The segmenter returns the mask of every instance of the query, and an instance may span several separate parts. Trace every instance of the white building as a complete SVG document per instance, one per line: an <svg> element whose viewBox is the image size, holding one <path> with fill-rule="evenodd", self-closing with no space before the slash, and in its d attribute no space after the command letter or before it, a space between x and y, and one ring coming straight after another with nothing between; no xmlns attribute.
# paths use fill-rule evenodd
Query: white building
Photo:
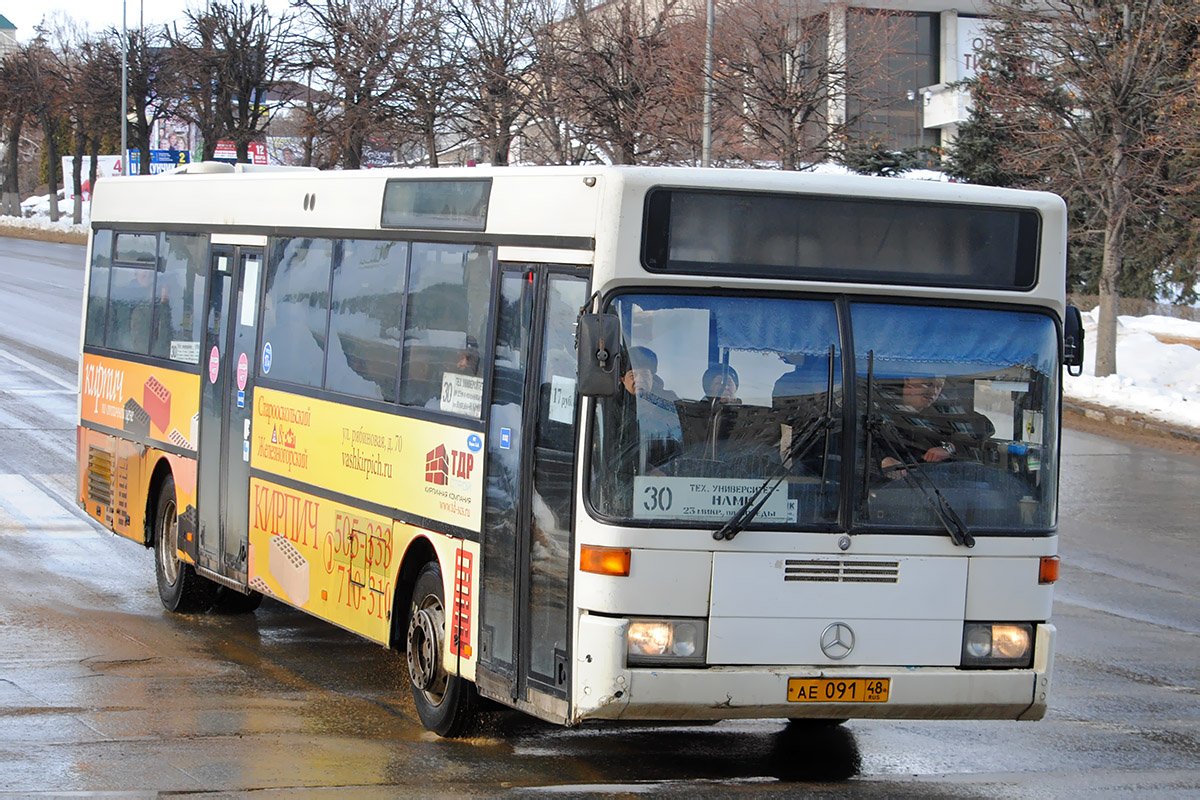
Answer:
<svg viewBox="0 0 1200 800"><path fill-rule="evenodd" d="M0 13L0 57L2 57L11 50L16 48L18 44L16 36L17 27Z"/></svg>

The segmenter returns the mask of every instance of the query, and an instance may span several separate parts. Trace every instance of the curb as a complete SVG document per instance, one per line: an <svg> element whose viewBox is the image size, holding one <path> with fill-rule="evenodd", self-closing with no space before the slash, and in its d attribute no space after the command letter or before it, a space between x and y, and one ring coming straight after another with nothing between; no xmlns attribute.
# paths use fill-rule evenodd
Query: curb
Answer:
<svg viewBox="0 0 1200 800"><path fill-rule="evenodd" d="M1143 414L1122 409L1104 407L1080 401L1072 401L1064 398L1062 402L1064 422L1067 422L1070 415L1080 416L1092 422L1107 425L1127 431L1131 434L1171 439L1200 446L1200 430L1167 423L1148 417Z"/></svg>
<svg viewBox="0 0 1200 800"><path fill-rule="evenodd" d="M47 242L51 243L85 245L87 241L87 231L81 232L65 229L39 228L14 222L5 222L16 218L0 217L0 236Z"/></svg>

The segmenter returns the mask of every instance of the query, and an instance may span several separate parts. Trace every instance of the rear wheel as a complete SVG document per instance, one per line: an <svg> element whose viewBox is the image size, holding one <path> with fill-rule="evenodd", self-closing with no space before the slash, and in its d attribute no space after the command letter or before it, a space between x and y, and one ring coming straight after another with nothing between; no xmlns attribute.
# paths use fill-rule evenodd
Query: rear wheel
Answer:
<svg viewBox="0 0 1200 800"><path fill-rule="evenodd" d="M179 613L190 613L206 611L212 604L215 596L216 584L196 574L194 567L178 559L178 524L175 486L173 477L168 476L162 484L155 512L153 532L157 583L161 602L168 611Z"/></svg>
<svg viewBox="0 0 1200 800"><path fill-rule="evenodd" d="M475 697L474 686L462 677L450 674L444 661L447 614L440 568L436 562L430 562L423 567L416 580L409 611L406 637L408 669L414 702L419 717L427 729L445 737L455 737L463 734L472 716Z"/></svg>

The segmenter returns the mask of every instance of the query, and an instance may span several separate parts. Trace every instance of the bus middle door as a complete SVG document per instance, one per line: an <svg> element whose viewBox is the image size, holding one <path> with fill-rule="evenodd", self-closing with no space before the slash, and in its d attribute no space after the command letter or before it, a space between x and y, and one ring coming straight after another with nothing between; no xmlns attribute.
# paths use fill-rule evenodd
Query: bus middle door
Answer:
<svg viewBox="0 0 1200 800"><path fill-rule="evenodd" d="M570 588L577 407L576 401L574 332L578 311L588 297L588 279L563 268L506 265L501 272L501 303L488 442L487 496L484 531L480 661L492 692L502 691L526 710L559 722L566 719L570 661Z"/></svg>
<svg viewBox="0 0 1200 800"><path fill-rule="evenodd" d="M202 379L198 485L199 528L198 565L244 588L247 580L250 448L254 362L256 355L258 320L258 296L264 261L263 247L213 244L212 252L211 287L208 307Z"/></svg>

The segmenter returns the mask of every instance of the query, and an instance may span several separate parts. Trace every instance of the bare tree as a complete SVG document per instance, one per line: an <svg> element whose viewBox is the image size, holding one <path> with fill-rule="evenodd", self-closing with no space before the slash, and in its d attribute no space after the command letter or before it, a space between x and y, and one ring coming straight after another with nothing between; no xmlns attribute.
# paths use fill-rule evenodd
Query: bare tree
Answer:
<svg viewBox="0 0 1200 800"><path fill-rule="evenodd" d="M568 105L559 91L560 77L560 65L565 61L561 46L559 28L552 19L553 11L547 2L543 7L549 10L534 36L534 68L530 77L529 122L521 137L521 148L523 160L540 163L561 164L583 163L589 160L588 149L579 136L568 111Z"/></svg>
<svg viewBox="0 0 1200 800"><path fill-rule="evenodd" d="M288 47L290 19L287 15L273 16L264 5L233 0L210 0L204 8L185 12L183 23L167 30L165 36L170 45L170 69L184 90L175 111L178 116L196 125L203 141L203 159L212 159L218 141L226 137L234 142L238 161L249 162L249 144L257 138L286 98L267 98L268 92L278 93L292 84L279 80L290 55Z"/></svg>
<svg viewBox="0 0 1200 800"><path fill-rule="evenodd" d="M297 38L297 49L291 65L296 71L311 75L322 91L321 97L329 101L320 105L312 104L310 121L314 137L325 137L334 149L332 159L348 169L358 169L362 165L364 146L371 136L395 124L396 104L402 88L394 64L409 45L409 4L387 0L297 0L295 7L300 9L305 29Z"/></svg>
<svg viewBox="0 0 1200 800"><path fill-rule="evenodd" d="M27 56L24 47L7 54L0 63L0 126L4 133L2 154L4 166L0 179L0 214L20 215L19 194L19 150L22 131L27 120L31 115L32 98L29 88L24 84L25 78L22 64Z"/></svg>
<svg viewBox="0 0 1200 800"><path fill-rule="evenodd" d="M716 42L718 64L715 80L725 96L733 100L724 107L741 133L727 132L729 153L749 162L772 161L789 171L828 159L840 150L856 118L830 110L852 108L856 117L871 111L876 78L886 73L887 60L898 51L897 33L887 23L888 13L860 14L842 5L811 0L742 0L721 15ZM847 14L853 14L853 36L839 43Z"/></svg>
<svg viewBox="0 0 1200 800"><path fill-rule="evenodd" d="M216 42L219 59L219 80L225 90L219 108L226 132L235 144L238 162L248 162L248 144L258 137L280 104L267 101L268 90L280 90L284 85L277 82L288 54L284 45L289 33L289 20L287 16L275 17L262 5L233 0L226 5L211 2L210 7L217 19Z"/></svg>
<svg viewBox="0 0 1200 800"><path fill-rule="evenodd" d="M155 125L161 120L175 116L180 92L174 81L176 75L170 67L165 32L146 29L129 29L126 36L127 93L130 106L129 127L131 142L139 152L139 174L151 175L150 143ZM111 29L110 36L120 43L121 33Z"/></svg>
<svg viewBox="0 0 1200 800"><path fill-rule="evenodd" d="M74 224L81 224L84 187L83 165L85 150L92 153L91 181L95 180L95 162L99 148L99 137L107 130L112 129L119 112L119 74L112 71L113 53L109 52L104 41L90 36L85 26L62 14L54 14L42 22L39 31L47 45L47 67L53 74L60 93L56 109L71 130L72 170L70 182L74 199L72 212Z"/></svg>
<svg viewBox="0 0 1200 800"><path fill-rule="evenodd" d="M700 74L680 77L680 65L694 63L696 59L681 58L681 50L697 43L677 34L692 14L677 0L617 0L589 9L582 0L572 0L573 16L558 25L560 54L557 89L581 135L599 148L615 163L632 164L647 160L668 161L677 156L678 129L671 105L679 100L674 90L689 83L700 90Z"/></svg>
<svg viewBox="0 0 1200 800"><path fill-rule="evenodd" d="M202 9L187 9L181 23L168 28L166 34L170 49L170 69L177 76L182 96L175 108L177 116L195 126L202 143L201 160L212 160L223 132L222 106L228 105L228 88L222 81L222 67L218 41L219 14L215 3L210 3Z"/></svg>
<svg viewBox="0 0 1200 800"><path fill-rule="evenodd" d="M462 71L464 86L463 105L469 133L482 143L492 164L507 165L512 141L522 127L532 95L531 78L534 72L534 41L536 32L544 22L541 3L536 0L467 0L451 6L456 29L464 40L464 56L470 66Z"/></svg>
<svg viewBox="0 0 1200 800"><path fill-rule="evenodd" d="M992 46L975 86L997 116L1008 143L1003 156L1021 173L1039 176L1038 187L1087 197L1095 211L1095 229L1103 238L1099 286L1101 300L1096 352L1096 376L1108 376L1116 371L1116 320L1118 289L1130 223L1157 214L1163 202L1182 187L1195 187L1196 171L1180 174L1167 168L1185 164L1173 156L1196 147L1195 111L1200 87L1195 79L1195 46L1195 4L1173 0L1050 0L1035 9L1030 0L996 0L993 10L998 22L991 28Z"/></svg>
<svg viewBox="0 0 1200 800"><path fill-rule="evenodd" d="M454 33L449 6L437 0L415 0L410 12L409 40L402 52L398 54L393 68L399 89L397 106L400 128L412 138L415 149L423 153L429 167L439 166L438 155L442 139L451 129L450 120L461 107L461 99L467 66L464 60L465 41Z"/></svg>
<svg viewBox="0 0 1200 800"><path fill-rule="evenodd" d="M52 221L57 221L60 215L58 203L60 160L56 135L66 113L66 85L57 59L49 44L44 31L39 31L37 37L10 54L5 63L11 68L9 77L14 81L10 91L23 91L28 99L28 112L42 130L49 199L49 213Z"/></svg>

